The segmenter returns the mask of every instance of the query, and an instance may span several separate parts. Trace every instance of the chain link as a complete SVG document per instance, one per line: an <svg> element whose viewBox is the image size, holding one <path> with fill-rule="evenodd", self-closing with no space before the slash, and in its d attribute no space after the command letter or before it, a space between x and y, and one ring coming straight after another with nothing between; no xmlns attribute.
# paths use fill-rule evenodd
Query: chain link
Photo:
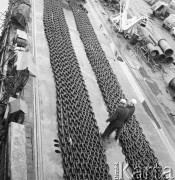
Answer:
<svg viewBox="0 0 175 180"><path fill-rule="evenodd" d="M72 0L70 0L69 3L73 12L77 27L80 34L80 37L84 45L86 53L91 65L93 70L95 73L99 87L101 91L110 116L115 112L116 108L118 105L121 98L126 98L117 79L109 63L103 50L102 49L87 15L86 11ZM140 127L139 123L136 119L135 115L133 115L130 121L126 124L125 124L123 129L120 135L119 140L122 147L122 151L125 156L127 161L132 169L134 170L138 167L143 168L147 166L151 166L155 167L156 166L161 169L158 173L156 177L157 179L161 179L162 167L158 163L158 159L155 157L154 152L150 147L149 143L146 139L141 127ZM153 175L150 171L148 179L154 179Z"/></svg>
<svg viewBox="0 0 175 180"><path fill-rule="evenodd" d="M57 104L57 110L58 132L62 154L64 174L64 179L78 180L82 179L95 180L109 180L113 178L109 174L109 167L106 162L106 158L100 137L99 132L87 90L85 84L72 44L70 37L68 26L67 26L61 2L58 0L44 0L44 26L50 52L50 60L54 76L57 98L56 102Z"/></svg>

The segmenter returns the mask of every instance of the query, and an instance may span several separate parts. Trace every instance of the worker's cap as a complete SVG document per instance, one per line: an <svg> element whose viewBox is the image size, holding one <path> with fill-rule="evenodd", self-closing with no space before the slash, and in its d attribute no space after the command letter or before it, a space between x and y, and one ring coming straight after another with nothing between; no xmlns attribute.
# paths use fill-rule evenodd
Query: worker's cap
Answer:
<svg viewBox="0 0 175 180"><path fill-rule="evenodd" d="M132 105L136 105L137 104L137 100L135 99L131 99L130 102Z"/></svg>
<svg viewBox="0 0 175 180"><path fill-rule="evenodd" d="M126 104L127 103L126 99L122 99L121 98L120 103Z"/></svg>

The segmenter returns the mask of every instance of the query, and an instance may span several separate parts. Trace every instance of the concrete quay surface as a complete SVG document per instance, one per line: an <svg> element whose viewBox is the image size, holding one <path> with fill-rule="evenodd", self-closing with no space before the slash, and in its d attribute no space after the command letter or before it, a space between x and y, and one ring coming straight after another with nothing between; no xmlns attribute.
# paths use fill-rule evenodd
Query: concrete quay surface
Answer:
<svg viewBox="0 0 175 180"><path fill-rule="evenodd" d="M26 145L26 140L25 131L25 127L24 125L13 122L11 122L9 126L8 142L9 150L8 155L9 153L9 168L8 172L11 180L27 180L27 164Z"/></svg>
<svg viewBox="0 0 175 180"><path fill-rule="evenodd" d="M63 175L62 162L61 155L55 153L55 149L53 140L58 139L57 134L56 107L56 99L55 86L49 58L49 51L47 42L44 31L43 18L43 7L44 5L43 0L33 1L32 0L33 25L32 23L33 48L33 53L36 63L36 76L37 76L35 84L35 115L36 121L35 128L35 143L36 163L37 179L42 180L61 180ZM156 156L163 167L168 166L175 168L175 162L172 156L172 148L162 137L160 131L145 110L142 104L145 100L150 105L146 97L127 65L126 61L118 61L115 55L115 48L116 48L106 30L106 29L98 15L98 11L93 6L89 0L85 6L88 11L88 15L99 40L113 70L116 75L125 94L128 99L135 98L138 102L135 114L151 147L154 151ZM95 75L87 58L85 51L75 24L73 13L69 10L64 8L64 12L69 29L73 45L89 94L93 109L100 131L103 132L107 125L105 121L108 117L107 109L98 86ZM107 161L110 167L110 173L114 178L114 163L119 162L125 162L125 158L122 152L118 142L113 140L115 134L112 134L110 140L105 142ZM124 179L128 179L125 176ZM151 111L152 107L150 107Z"/></svg>

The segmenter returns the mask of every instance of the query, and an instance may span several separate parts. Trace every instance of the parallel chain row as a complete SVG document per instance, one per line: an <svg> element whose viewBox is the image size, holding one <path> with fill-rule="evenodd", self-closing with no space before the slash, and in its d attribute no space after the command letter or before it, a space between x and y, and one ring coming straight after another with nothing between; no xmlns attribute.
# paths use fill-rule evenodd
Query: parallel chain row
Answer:
<svg viewBox="0 0 175 180"><path fill-rule="evenodd" d="M112 115L115 111L120 99L126 97L123 93L120 85L109 63L103 50L102 49L87 15L86 11L81 7L77 5L75 1L71 0L69 3L73 12L78 30L80 34L80 37L84 45L86 53L91 65L93 70L95 73L99 87L101 90L103 97L108 109L109 114ZM162 167L158 163L158 159L154 156L154 151L150 148L149 143L145 138L145 136L142 131L142 129L139 125L139 123L136 118L134 114L131 119L124 127L119 138L120 143L122 147L122 151L126 158L126 160L129 164L133 171L139 167L143 169L147 166L152 167L157 167L156 173L153 172L153 168L149 173L148 179L161 179Z"/></svg>
<svg viewBox="0 0 175 180"><path fill-rule="evenodd" d="M109 173L109 167L106 162L106 158L100 137L98 127L96 122L86 86L75 54L70 37L69 31L61 4L60 0L44 0L44 26L50 52L50 60L54 76L57 98L57 110L58 132L62 157L63 161L64 177L65 179L78 180L82 179L93 180L105 180L112 179Z"/></svg>

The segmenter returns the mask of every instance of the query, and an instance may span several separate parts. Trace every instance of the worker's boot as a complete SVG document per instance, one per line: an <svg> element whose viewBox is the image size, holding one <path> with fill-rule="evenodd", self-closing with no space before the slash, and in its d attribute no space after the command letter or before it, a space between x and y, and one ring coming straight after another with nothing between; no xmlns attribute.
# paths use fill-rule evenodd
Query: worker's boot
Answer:
<svg viewBox="0 0 175 180"><path fill-rule="evenodd" d="M118 140L118 136L115 136L114 140L115 138L116 142Z"/></svg>
<svg viewBox="0 0 175 180"><path fill-rule="evenodd" d="M102 140L103 140L109 139L109 135L108 137L104 137L102 132L101 134L100 132L100 136Z"/></svg>

